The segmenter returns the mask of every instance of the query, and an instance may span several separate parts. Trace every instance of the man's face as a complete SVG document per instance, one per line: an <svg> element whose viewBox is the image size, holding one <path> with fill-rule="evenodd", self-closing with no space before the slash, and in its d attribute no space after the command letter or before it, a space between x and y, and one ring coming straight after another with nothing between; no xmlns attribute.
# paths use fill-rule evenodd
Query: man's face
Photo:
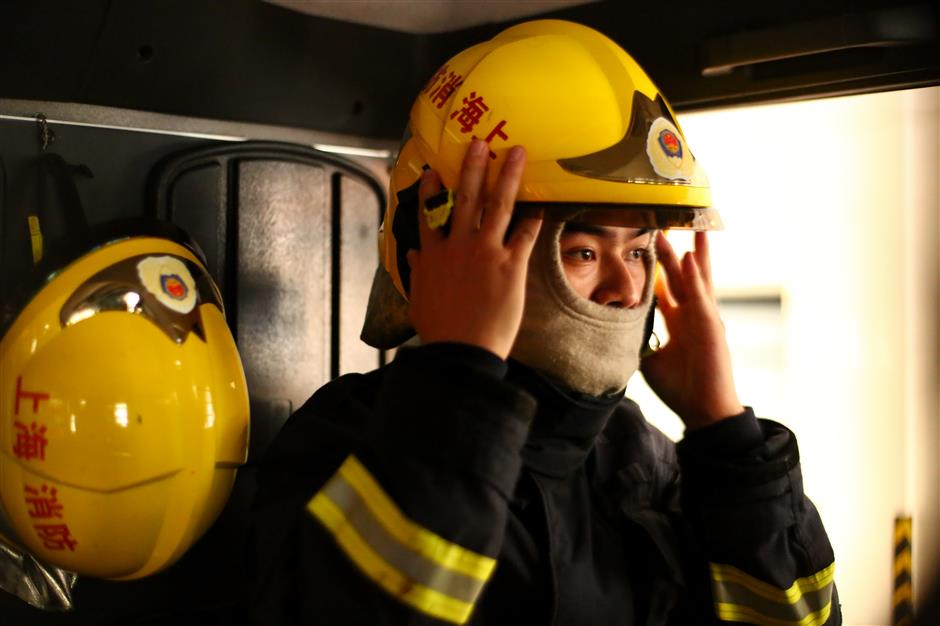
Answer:
<svg viewBox="0 0 940 626"><path fill-rule="evenodd" d="M560 251L563 269L571 288L581 296L598 304L624 308L633 308L641 303L647 278L647 268L646 257L653 232L647 229L599 225L587 222L567 222L560 237Z"/></svg>

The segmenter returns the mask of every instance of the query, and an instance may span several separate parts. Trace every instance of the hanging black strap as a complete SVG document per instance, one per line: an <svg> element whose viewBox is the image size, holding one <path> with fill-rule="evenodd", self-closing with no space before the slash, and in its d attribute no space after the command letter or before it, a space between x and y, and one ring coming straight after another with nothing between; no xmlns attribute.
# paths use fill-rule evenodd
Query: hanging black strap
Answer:
<svg viewBox="0 0 940 626"><path fill-rule="evenodd" d="M45 246L60 244L80 245L89 239L89 227L75 182L75 176L92 177L92 172L84 165L70 165L60 155L53 153L46 153L39 156L36 171L36 202L35 213L27 217L27 226L30 238L31 258L36 265L45 254Z"/></svg>
<svg viewBox="0 0 940 626"><path fill-rule="evenodd" d="M87 246L91 234L76 184L76 176L91 177L92 173L85 165L70 165L59 154L42 152L26 169L19 181L6 181L5 172L0 179L0 210L2 214L0 233L3 248L0 290L0 329L5 328L23 304L23 299L33 292L41 277L35 266L57 249ZM18 193L6 193L7 184Z"/></svg>

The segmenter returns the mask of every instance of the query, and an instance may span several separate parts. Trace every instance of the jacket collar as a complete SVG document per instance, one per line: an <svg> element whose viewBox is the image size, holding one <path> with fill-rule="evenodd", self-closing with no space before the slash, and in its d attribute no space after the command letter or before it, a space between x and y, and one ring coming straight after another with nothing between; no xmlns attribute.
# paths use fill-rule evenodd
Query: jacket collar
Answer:
<svg viewBox="0 0 940 626"><path fill-rule="evenodd" d="M610 416L623 397L623 392L596 397L565 389L552 382L539 372L510 359L507 380L520 386L535 398L538 406L528 439L522 452L524 466L533 471L557 478L567 476L582 466L593 448L596 437L604 428Z"/></svg>

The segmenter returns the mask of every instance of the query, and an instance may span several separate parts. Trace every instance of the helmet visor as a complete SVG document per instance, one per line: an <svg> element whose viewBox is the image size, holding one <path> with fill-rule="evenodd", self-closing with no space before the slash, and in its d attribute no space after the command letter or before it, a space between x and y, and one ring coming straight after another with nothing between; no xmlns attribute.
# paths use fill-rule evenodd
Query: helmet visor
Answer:
<svg viewBox="0 0 940 626"><path fill-rule="evenodd" d="M663 184L700 186L707 183L661 95L653 101L637 90L634 95L630 124L624 137L614 145L593 153L574 157L559 159L558 164L565 170L578 176L616 182L640 184Z"/></svg>
<svg viewBox="0 0 940 626"><path fill-rule="evenodd" d="M199 310L200 304L211 304L223 310L221 297L213 281L201 266L187 259L170 254L157 255L143 255L127 258L100 271L81 284L68 299L60 311L60 322L64 328L106 311L121 311L142 316L153 323L176 343L183 343L192 331L205 341Z"/></svg>

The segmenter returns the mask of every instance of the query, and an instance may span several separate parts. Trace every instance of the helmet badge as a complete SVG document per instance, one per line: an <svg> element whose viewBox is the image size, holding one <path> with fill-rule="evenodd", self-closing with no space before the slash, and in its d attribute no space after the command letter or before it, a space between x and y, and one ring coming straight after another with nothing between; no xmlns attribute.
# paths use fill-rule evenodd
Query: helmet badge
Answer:
<svg viewBox="0 0 940 626"><path fill-rule="evenodd" d="M185 299L189 291L182 279L176 274L164 274L160 277L162 292L175 300L181 301Z"/></svg>
<svg viewBox="0 0 940 626"><path fill-rule="evenodd" d="M684 140L675 125L664 117L659 117L652 121L646 138L646 152L654 171L660 176L672 181L687 182L691 180L694 172L694 159L684 145Z"/></svg>
<svg viewBox="0 0 940 626"><path fill-rule="evenodd" d="M137 272L141 283L157 300L161 304L171 310L181 314L187 314L197 306L196 287L195 281L190 271L181 259L170 256L148 256L137 263Z"/></svg>
<svg viewBox="0 0 940 626"><path fill-rule="evenodd" d="M675 133L669 129L663 129L659 134L658 140L661 147L668 157L677 158L681 159L683 152L681 143Z"/></svg>

